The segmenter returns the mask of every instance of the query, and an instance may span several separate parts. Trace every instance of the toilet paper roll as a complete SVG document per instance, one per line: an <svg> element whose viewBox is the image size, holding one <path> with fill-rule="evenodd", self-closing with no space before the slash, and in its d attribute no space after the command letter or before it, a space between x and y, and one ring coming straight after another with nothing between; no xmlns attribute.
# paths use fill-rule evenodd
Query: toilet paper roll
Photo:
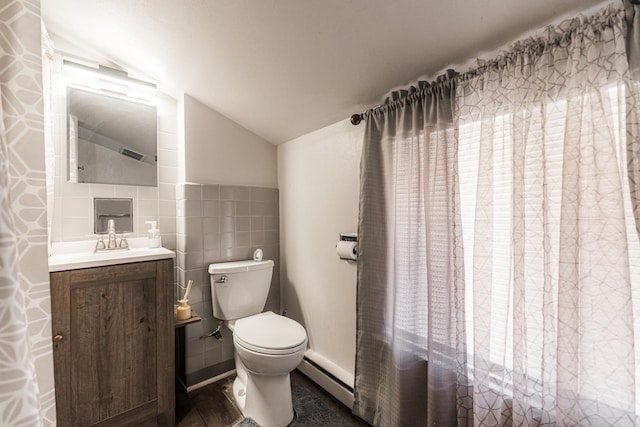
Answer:
<svg viewBox="0 0 640 427"><path fill-rule="evenodd" d="M338 255L341 259L352 260L356 260L358 253L358 243L351 241L339 241L336 247L336 251Z"/></svg>

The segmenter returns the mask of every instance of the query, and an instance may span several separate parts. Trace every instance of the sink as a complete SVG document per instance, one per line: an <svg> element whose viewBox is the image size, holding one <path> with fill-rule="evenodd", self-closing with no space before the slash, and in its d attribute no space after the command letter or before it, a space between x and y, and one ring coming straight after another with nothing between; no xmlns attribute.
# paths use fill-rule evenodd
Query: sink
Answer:
<svg viewBox="0 0 640 427"><path fill-rule="evenodd" d="M147 247L148 243L148 237L140 237L138 238L127 238L130 250L124 250L104 251L96 253L93 252L96 244L96 240L52 243L52 254L49 258L49 272L80 269L118 264L148 261L170 258L175 258L175 252L165 248L157 248L151 249Z"/></svg>

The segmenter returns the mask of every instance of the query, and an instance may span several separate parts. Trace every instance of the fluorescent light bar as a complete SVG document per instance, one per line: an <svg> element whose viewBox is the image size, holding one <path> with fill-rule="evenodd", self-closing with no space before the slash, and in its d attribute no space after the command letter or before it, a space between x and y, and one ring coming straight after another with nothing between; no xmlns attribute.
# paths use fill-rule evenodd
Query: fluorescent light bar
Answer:
<svg viewBox="0 0 640 427"><path fill-rule="evenodd" d="M72 72L72 76L68 76L68 82L72 84L78 84L109 92L121 93L129 96L138 97L148 97L154 95L156 91L156 85L152 83L130 77L127 72L100 65L96 68L67 60L63 60L63 64L64 68Z"/></svg>

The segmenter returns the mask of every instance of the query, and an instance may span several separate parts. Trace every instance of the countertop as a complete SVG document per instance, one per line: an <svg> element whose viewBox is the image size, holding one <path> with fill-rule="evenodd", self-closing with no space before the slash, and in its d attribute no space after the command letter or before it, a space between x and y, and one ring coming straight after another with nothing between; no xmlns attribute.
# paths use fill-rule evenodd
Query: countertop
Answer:
<svg viewBox="0 0 640 427"><path fill-rule="evenodd" d="M49 272L53 272L129 263L175 258L175 252L165 248L157 248L151 249L147 247L148 241L146 237L128 239L130 250L121 250L105 251L93 253L96 244L96 240L91 240L72 242L61 242L52 244L52 255L48 258Z"/></svg>

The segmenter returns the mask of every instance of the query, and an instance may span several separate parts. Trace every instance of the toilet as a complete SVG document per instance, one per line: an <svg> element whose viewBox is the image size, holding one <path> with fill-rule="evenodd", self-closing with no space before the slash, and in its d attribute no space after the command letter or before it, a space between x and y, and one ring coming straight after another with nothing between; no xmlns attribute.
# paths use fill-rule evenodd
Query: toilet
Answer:
<svg viewBox="0 0 640 427"><path fill-rule="evenodd" d="M290 373L301 362L307 346L307 335L304 327L294 320L269 312L262 312L268 295L274 264L272 260L242 261L210 264L208 270L210 277L213 312L214 317L224 321L233 333L234 356L237 376L233 384L233 395L237 405L245 417L250 417L262 427L285 427L294 419L291 394Z"/></svg>

